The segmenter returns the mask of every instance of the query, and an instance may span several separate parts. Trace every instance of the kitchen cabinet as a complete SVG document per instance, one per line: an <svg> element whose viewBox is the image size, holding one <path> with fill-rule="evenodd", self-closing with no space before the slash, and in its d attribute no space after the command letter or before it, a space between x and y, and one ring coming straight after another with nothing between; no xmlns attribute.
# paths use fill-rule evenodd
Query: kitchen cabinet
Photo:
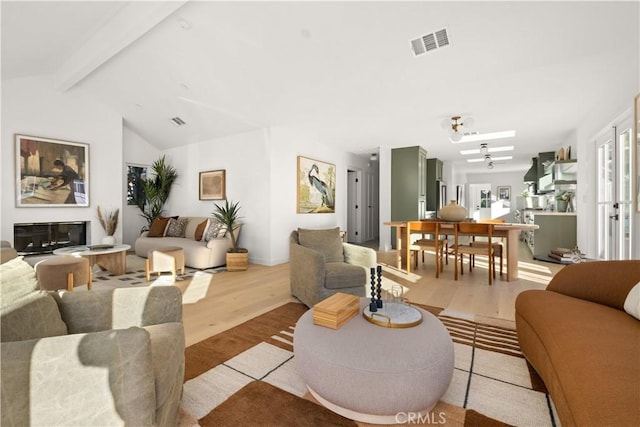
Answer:
<svg viewBox="0 0 640 427"><path fill-rule="evenodd" d="M446 205L447 201L443 199L445 198L446 187L443 182L443 161L436 158L427 159L426 190L426 202L427 210L437 212L442 206Z"/></svg>
<svg viewBox="0 0 640 427"><path fill-rule="evenodd" d="M527 243L535 258L546 258L551 249L562 247L570 249L576 247L577 237L576 213L546 212L531 212L532 222L540 227L532 233L533 235Z"/></svg>
<svg viewBox="0 0 640 427"><path fill-rule="evenodd" d="M391 221L406 221L426 218L427 206L427 151L419 146L414 146L394 149L391 150ZM392 231L392 242L396 241L393 229Z"/></svg>

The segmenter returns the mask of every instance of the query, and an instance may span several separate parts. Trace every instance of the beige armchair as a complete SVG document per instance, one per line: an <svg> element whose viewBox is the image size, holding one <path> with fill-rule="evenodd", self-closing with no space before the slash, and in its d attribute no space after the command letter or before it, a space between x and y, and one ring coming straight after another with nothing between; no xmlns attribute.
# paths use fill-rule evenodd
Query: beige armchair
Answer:
<svg viewBox="0 0 640 427"><path fill-rule="evenodd" d="M290 278L291 294L309 307L337 292L347 293L359 296L365 296L369 278L369 269L376 266L376 252L372 249L342 242L339 228L324 230L299 229L290 234Z"/></svg>
<svg viewBox="0 0 640 427"><path fill-rule="evenodd" d="M0 265L1 317L1 425L7 426L42 425L125 426L177 426L184 373L184 331L182 321L181 291L173 286L58 293L39 290L33 268L19 257Z"/></svg>

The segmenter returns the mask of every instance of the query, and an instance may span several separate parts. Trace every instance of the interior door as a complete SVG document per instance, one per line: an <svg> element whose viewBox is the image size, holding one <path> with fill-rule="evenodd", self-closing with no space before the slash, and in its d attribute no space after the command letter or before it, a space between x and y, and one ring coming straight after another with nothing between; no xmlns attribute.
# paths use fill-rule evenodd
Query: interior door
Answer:
<svg viewBox="0 0 640 427"><path fill-rule="evenodd" d="M633 130L631 118L630 115L619 124L604 132L596 139L597 166L597 234L597 259L631 259L632 249L631 231L633 226L632 184L635 174L632 153L632 134Z"/></svg>
<svg viewBox="0 0 640 427"><path fill-rule="evenodd" d="M468 195L469 201L469 205L468 209L471 217L476 220L489 219L491 218L491 184L469 184L469 191Z"/></svg>
<svg viewBox="0 0 640 427"><path fill-rule="evenodd" d="M365 219L365 230L366 228L365 242L379 238L379 228L378 219L379 215L378 190L378 185L375 174L370 173L366 173L366 207L367 207Z"/></svg>
<svg viewBox="0 0 640 427"><path fill-rule="evenodd" d="M359 238L358 234L359 226L359 217L360 189L358 177L358 172L349 170L348 172L347 197L348 208L347 219L347 241L350 242L359 243Z"/></svg>

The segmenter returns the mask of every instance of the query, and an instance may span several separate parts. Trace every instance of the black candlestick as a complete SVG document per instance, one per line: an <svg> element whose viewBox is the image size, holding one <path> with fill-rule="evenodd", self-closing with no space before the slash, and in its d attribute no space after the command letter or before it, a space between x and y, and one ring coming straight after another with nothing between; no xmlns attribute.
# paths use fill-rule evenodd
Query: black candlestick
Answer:
<svg viewBox="0 0 640 427"><path fill-rule="evenodd" d="M377 268L377 299L376 304L377 302L377 308L382 308L383 306L383 302L381 298L381 289L382 291L381 285L381 281L382 277L381 272L382 274L382 269L380 265L378 265Z"/></svg>
<svg viewBox="0 0 640 427"><path fill-rule="evenodd" d="M376 273L375 268L372 267L370 270L371 280L370 278L371 288L371 296L370 311L372 312L376 312L377 310L377 305L375 299L375 275Z"/></svg>

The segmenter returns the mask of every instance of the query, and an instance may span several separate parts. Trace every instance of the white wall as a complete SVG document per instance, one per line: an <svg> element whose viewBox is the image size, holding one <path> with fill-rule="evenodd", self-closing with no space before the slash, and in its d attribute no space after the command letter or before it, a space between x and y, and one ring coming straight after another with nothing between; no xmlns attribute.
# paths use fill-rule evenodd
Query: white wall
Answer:
<svg viewBox="0 0 640 427"><path fill-rule="evenodd" d="M72 92L61 93L53 89L52 77L29 77L29 78L2 80L2 92L1 169L0 176L2 184L1 201L1 239L8 240L13 244L13 223L59 221L91 221L90 234L92 243L99 243L105 233L97 221L96 205L108 209L122 208L123 169L122 117L103 106L79 97ZM31 208L16 208L15 133L86 143L89 144L89 207ZM120 223L115 236L118 241L122 241L122 227Z"/></svg>
<svg viewBox="0 0 640 427"><path fill-rule="evenodd" d="M122 242L128 244L133 247L136 239L140 235L140 231L147 223L146 219L140 215L140 209L135 205L127 205L127 167L129 164L137 166L146 166L150 172L151 164L160 157L160 150L125 125L123 129L123 161L122 214L123 221L122 226L123 235Z"/></svg>
<svg viewBox="0 0 640 427"><path fill-rule="evenodd" d="M289 258L289 234L298 227L311 228L346 227L347 219L346 205L347 199L347 168L361 165L348 152L338 152L310 136L301 134L292 129L276 127L197 143L163 151L169 163L179 171L180 175L173 189L167 205L167 213L173 215L186 215L209 216L214 209L214 201L198 201L198 174L202 171L224 169L226 173L226 195L229 200L240 201L243 226L239 245L248 249L251 263L271 265L287 262ZM300 214L296 213L297 189L297 155L336 164L336 214Z"/></svg>

